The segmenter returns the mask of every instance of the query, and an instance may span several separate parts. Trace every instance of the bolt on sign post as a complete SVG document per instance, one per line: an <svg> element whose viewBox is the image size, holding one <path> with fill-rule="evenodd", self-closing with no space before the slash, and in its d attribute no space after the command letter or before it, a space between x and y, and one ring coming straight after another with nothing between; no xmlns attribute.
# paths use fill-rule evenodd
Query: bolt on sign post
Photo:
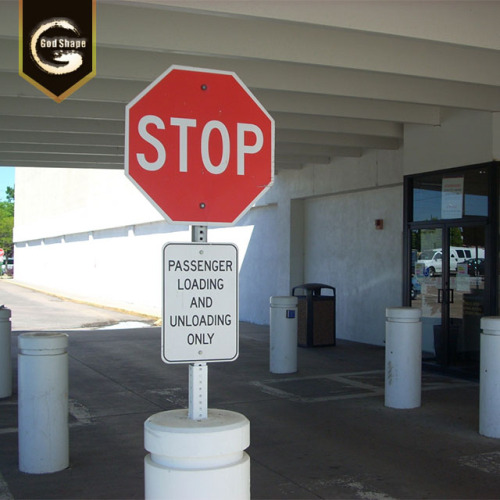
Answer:
<svg viewBox="0 0 500 500"><path fill-rule="evenodd" d="M62 101L96 75L96 0L63 1L59 0L19 0L19 75L28 81L57 102Z"/></svg>

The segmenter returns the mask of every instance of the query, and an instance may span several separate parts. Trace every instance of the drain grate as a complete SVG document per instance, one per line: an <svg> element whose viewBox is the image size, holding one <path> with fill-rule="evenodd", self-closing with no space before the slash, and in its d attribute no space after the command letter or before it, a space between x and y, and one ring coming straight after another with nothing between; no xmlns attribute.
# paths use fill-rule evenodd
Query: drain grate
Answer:
<svg viewBox="0 0 500 500"><path fill-rule="evenodd" d="M497 475L500 474L500 452L492 452L469 456L460 457L459 462L460 464L474 468L484 472Z"/></svg>
<svg viewBox="0 0 500 500"><path fill-rule="evenodd" d="M326 378L317 378L311 379L279 381L272 384L267 384L278 390L282 391L300 398L317 398L345 396L352 394L370 393L373 391L362 388L354 387L345 383L345 382Z"/></svg>
<svg viewBox="0 0 500 500"><path fill-rule="evenodd" d="M305 377L292 376L285 379L274 379L252 382L252 385L259 387L263 392L282 398L302 402L316 402L378 396L384 394L385 386L385 370L372 370L374 371L357 372ZM477 383L452 378L439 375L424 374L422 378L422 391L453 388L458 387L477 386Z"/></svg>

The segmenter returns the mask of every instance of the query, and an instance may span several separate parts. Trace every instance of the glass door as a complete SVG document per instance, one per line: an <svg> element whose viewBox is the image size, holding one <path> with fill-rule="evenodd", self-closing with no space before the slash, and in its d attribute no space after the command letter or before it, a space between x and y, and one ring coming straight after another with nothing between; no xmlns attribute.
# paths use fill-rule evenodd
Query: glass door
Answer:
<svg viewBox="0 0 500 500"><path fill-rule="evenodd" d="M423 346L423 354L424 360L432 361L442 366L477 367L479 355L480 319L488 311L485 291L488 287L486 268L485 237L485 226L478 224L473 225L443 223L411 230L411 252L412 256L411 277L411 306L422 308Z"/></svg>
<svg viewBox="0 0 500 500"><path fill-rule="evenodd" d="M449 313L448 340L446 358L447 364L452 366L475 367L479 360L480 336L480 318L489 312L486 297L487 282L488 276L486 272L485 225L470 225L468 226L449 226L449 267L450 271L449 288Z"/></svg>
<svg viewBox="0 0 500 500"><path fill-rule="evenodd" d="M434 342L435 331L439 335L443 328L443 304L442 300L443 280L443 230L439 228L423 228L411 230L411 259L412 263L411 270L411 306L420 308L422 312L422 347L424 359L436 357Z"/></svg>

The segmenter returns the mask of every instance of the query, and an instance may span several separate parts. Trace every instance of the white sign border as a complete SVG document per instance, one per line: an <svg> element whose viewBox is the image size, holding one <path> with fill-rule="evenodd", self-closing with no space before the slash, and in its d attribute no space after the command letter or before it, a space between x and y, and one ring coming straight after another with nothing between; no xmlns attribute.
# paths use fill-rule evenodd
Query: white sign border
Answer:
<svg viewBox="0 0 500 500"><path fill-rule="evenodd" d="M161 358L164 363L169 364L188 364L197 363L220 362L231 362L236 360L239 356L239 272L238 263L239 254L238 247L233 243L188 242L169 242L164 245L162 249L162 316L161 339ZM234 248L236 253L235 266L235 283L236 287L235 308L235 334L236 338L234 355L230 358L219 358L213 359L201 358L185 360L175 359L176 360L168 359L165 352L165 325L166 314L165 307L165 291L166 275L165 264L166 260L165 255L166 250L168 246L185 247L199 247L230 246Z"/></svg>

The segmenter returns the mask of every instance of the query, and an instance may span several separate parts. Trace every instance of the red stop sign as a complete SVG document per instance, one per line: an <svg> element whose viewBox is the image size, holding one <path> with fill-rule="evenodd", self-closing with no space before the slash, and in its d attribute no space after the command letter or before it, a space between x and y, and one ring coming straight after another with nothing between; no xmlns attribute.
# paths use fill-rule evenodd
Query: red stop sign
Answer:
<svg viewBox="0 0 500 500"><path fill-rule="evenodd" d="M176 223L205 225L209 224L226 225L234 223L272 185L274 174L274 120L234 73L176 66L172 66L126 106L125 173L162 213L169 220Z"/></svg>

